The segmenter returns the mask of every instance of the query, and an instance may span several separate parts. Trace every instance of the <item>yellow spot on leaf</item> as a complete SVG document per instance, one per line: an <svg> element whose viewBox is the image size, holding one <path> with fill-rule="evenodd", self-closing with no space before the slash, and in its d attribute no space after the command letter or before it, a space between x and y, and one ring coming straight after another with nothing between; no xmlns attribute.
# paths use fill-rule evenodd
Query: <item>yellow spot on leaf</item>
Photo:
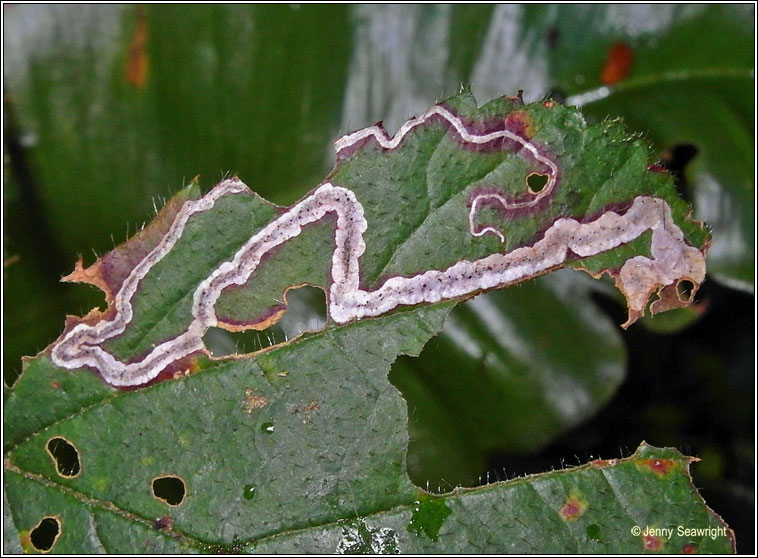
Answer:
<svg viewBox="0 0 758 558"><path fill-rule="evenodd" d="M565 521L572 521L582 516L586 510L588 506L586 499L578 492L572 491L567 499L559 511L561 518Z"/></svg>

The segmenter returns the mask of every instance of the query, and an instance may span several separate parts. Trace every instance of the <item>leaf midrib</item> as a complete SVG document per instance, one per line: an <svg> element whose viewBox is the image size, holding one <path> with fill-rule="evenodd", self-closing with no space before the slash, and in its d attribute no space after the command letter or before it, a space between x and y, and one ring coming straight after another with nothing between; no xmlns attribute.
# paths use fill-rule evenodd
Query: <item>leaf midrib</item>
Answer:
<svg viewBox="0 0 758 558"><path fill-rule="evenodd" d="M586 90L570 95L566 100L566 104L575 106L579 108L598 102L604 101L615 95L639 89L643 89L661 85L687 81L710 80L716 81L724 79L754 79L754 69L744 68L724 68L708 67L697 69L687 69L652 73L637 77L631 77L611 86L602 86L592 89ZM572 103L571 100L586 96L594 92L599 92L607 88L608 94L597 98L593 98L586 103Z"/></svg>

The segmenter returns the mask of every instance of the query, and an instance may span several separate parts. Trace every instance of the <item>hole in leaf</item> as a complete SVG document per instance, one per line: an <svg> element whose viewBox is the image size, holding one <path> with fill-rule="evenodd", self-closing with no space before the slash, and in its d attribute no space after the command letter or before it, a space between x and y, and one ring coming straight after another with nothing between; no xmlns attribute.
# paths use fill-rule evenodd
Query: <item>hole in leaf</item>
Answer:
<svg viewBox="0 0 758 558"><path fill-rule="evenodd" d="M47 552L51 550L61 533L60 527L60 523L57 517L45 517L30 531L30 540L35 549L41 552Z"/></svg>
<svg viewBox="0 0 758 558"><path fill-rule="evenodd" d="M319 288L306 285L288 290L285 295L287 304L287 310L281 319L275 324L264 330L250 330L234 332L219 328L209 328L204 337L203 341L214 357L223 357L228 355L255 352L277 344L286 342L306 331L317 331L322 330L326 322L326 300L324 291Z"/></svg>
<svg viewBox="0 0 758 558"><path fill-rule="evenodd" d="M66 478L73 478L79 475L81 468L79 454L75 446L66 439L61 437L54 437L49 440L46 446L47 451L55 463L56 469L59 475Z"/></svg>
<svg viewBox="0 0 758 558"><path fill-rule="evenodd" d="M278 324L261 331L256 330L236 331L230 331L219 328L209 328L203 338L203 342L214 357L223 357L231 355L255 352L286 341L284 334Z"/></svg>
<svg viewBox="0 0 758 558"><path fill-rule="evenodd" d="M285 296L288 306L287 311L279 323L287 338L290 339L306 331L317 331L322 330L326 322L326 294L321 288L305 285L288 290Z"/></svg>
<svg viewBox="0 0 758 558"><path fill-rule="evenodd" d="M548 175L539 173L531 173L526 177L527 185L528 189L530 193L535 194L539 192L544 188L548 181Z"/></svg>
<svg viewBox="0 0 758 558"><path fill-rule="evenodd" d="M677 293L678 297L681 302L691 302L693 296L694 284L690 281L685 279L681 280L677 283Z"/></svg>
<svg viewBox="0 0 758 558"><path fill-rule="evenodd" d="M167 475L153 479L152 484L152 488L153 496L171 506L178 506L182 504L186 495L186 485L182 478L172 475Z"/></svg>

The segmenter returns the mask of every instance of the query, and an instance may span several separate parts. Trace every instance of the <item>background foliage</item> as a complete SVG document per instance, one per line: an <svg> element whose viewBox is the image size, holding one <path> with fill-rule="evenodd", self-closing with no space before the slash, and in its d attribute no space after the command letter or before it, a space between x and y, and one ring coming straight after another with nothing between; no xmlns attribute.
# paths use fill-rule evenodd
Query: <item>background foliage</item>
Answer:
<svg viewBox="0 0 758 558"><path fill-rule="evenodd" d="M709 256L709 276L696 309L650 320L622 333L622 311L614 294L576 274L564 274L476 300L457 311L417 360L400 359L390 377L408 399L411 418L410 472L416 483L436 485L476 484L480 475L508 476L545 470L592 456L615 457L636 447L641 438L655 445L673 445L704 459L693 471L707 501L737 531L738 551L751 552L754 451L753 269L754 265L754 14L752 6L301 6L162 6L25 6L4 8L5 85L4 232L4 371L7 384L20 372L20 356L40 351L60 333L65 313L82 314L103 301L100 292L58 283L80 253L87 264L137 230L168 197L197 174L206 189L228 172L236 173L258 193L276 203L290 204L316 185L332 166L331 139L382 118L391 132L408 117L469 84L480 102L522 89L526 101L548 96L581 106L590 121L622 116L630 128L644 135L678 179L680 190L695 206L695 216L711 224L714 240ZM606 84L601 79L617 44L631 52L631 66Z"/></svg>

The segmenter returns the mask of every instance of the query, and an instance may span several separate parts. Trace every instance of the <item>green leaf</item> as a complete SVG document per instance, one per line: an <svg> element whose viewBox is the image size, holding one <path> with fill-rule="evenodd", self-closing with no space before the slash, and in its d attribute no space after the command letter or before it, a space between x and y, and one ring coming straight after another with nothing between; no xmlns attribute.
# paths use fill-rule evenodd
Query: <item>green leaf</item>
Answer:
<svg viewBox="0 0 758 558"><path fill-rule="evenodd" d="M565 71L556 84L571 96L566 102L581 106L587 117L599 120L609 114L622 116L633 129L643 130L665 160L674 156L672 152L677 145L690 144L698 151L695 158L685 169L688 194L694 205L695 217L708 223L714 239L708 255L709 271L712 277L729 285L752 292L754 280L754 137L751 123L754 119L754 36L754 6L706 6L671 7L665 15L660 10L644 9L638 16L638 31L629 29L614 36L600 35L589 41L583 33L582 45L599 54L609 51L613 42L623 42L633 51L633 65L625 79L611 85L599 83L600 74L573 70L587 77L582 87L578 87L571 70L579 64L560 62ZM562 38L570 42L578 29L587 27L565 8L560 14ZM606 8L598 17L611 21L620 11L618 6Z"/></svg>
<svg viewBox="0 0 758 558"><path fill-rule="evenodd" d="M172 515L175 528L197 543L228 544L237 536L252 540L267 534L325 522L335 517L349 517L353 509L369 511L391 507L400 499L412 501L417 491L405 476L404 455L407 440L404 401L386 379L390 363L398 353L418 353L422 344L439 328L449 305L365 321L348 328L334 328L248 360L208 363L204 372L137 391L101 393L100 400L72 414L58 412L30 435L25 431L10 441L16 446L9 454L15 470L27 476L18 482L53 483L63 493L96 500L99 507L110 501L139 530L164 514ZM77 449L82 473L74 478L61 477L46 446L53 437L63 437ZM173 510L151 495L151 480L166 475L179 476L186 484L186 502ZM43 383L48 360L40 356L28 365L16 388ZM76 381L89 381L91 373L84 371L68 375ZM9 495L12 509L25 488ZM9 424L24 419L8 413ZM253 499L246 497L251 484L256 487ZM388 328L396 335L377 335ZM259 403L250 406L253 395Z"/></svg>
<svg viewBox="0 0 758 558"><path fill-rule="evenodd" d="M629 122L662 152L678 142L694 142L701 152L685 170L693 188L692 171L705 175L705 188L719 203L704 203L695 195L696 215L715 226L715 246L730 246L728 251L709 250L709 268L730 285L745 285L726 266L752 270L752 235L735 216L740 209L752 212L752 180L740 183L731 176L752 176L752 160L734 158L731 147L705 159L704 155L734 144L720 141L726 128L731 138L752 120L752 63L744 58L754 49L751 6L606 7L538 6L390 6L269 8L260 6L118 7L15 6L7 10L5 114L17 110L17 133L5 134L19 138L39 210L30 212L29 182L16 189L16 152L5 159L5 308L4 369L9 384L20 371L19 355L35 353L55 338L65 313L82 314L100 302L95 291L54 284L80 252L90 262L90 246L103 253L149 218L156 197L165 196L199 172L205 185L234 170L258 192L279 203L291 203L316 182L330 165L326 143L341 132L384 118L390 131L464 81L483 99L524 88L526 97L536 100L556 87L571 97L598 90L603 65L613 43L624 42L634 50L634 60L628 82L650 75L651 83L632 92L617 84L607 99L584 105L589 118L600 122L608 114L625 116L631 95L639 108ZM457 422L442 411L426 422L434 450L451 459ZM692 68L731 69L735 66L741 94L715 95ZM126 79L133 51L148 55L148 78L141 87ZM655 76L681 72L683 87L656 90ZM415 393L406 393L416 426L425 418ZM134 48L141 20L147 23L147 49ZM729 190L739 184L747 187L747 202L738 204ZM460 477L479 475L480 450ZM654 323L673 328L674 311L654 316ZM453 429L442 437L433 421L443 416ZM485 294L495 308L506 291ZM608 328L596 341L599 345L617 334ZM692 134L669 133L684 122ZM35 405L24 410L32 416L46 413ZM423 471L413 476L422 482L435 476ZM288 138L288 144L274 148L275 138ZM750 361L736 352L729 361ZM724 378L723 369L714 367L714 378ZM76 408L72 390L64 396ZM597 402L586 401L588 413ZM729 169L716 163L729 160ZM668 94L678 99L671 107Z"/></svg>
<svg viewBox="0 0 758 558"><path fill-rule="evenodd" d="M252 195L238 179L225 180L200 199L195 185L186 189L165 208L151 226L85 270L79 265L69 278L103 288L112 306L102 319L96 313L77 325L73 320L51 354L55 363L68 368L95 367L112 386L141 385L166 372L180 372L188 366L183 360L203 349L202 337L209 327L260 330L281 318L286 290L301 284L316 285L328 293L330 318L337 324L382 315L398 307L461 298L497 287L512 285L568 264L594 275L610 274L629 302L629 325L642 316L652 294L658 293L652 312L688 305L703 279L707 232L688 218L688 208L675 196L669 175L649 171L646 148L613 123L587 128L577 112L549 103L523 106L518 98L500 98L479 109L470 94L461 94L408 121L391 140L380 127L367 128L336 140L338 163L323 185L286 211ZM542 190L533 191L528 180L538 174L548 179ZM678 291L681 281L692 287L686 297Z"/></svg>
<svg viewBox="0 0 758 558"><path fill-rule="evenodd" d="M26 364L22 377L5 394L7 501L23 547L42 551L38 530L44 521L56 527L50 545L62 550L151 551L300 548L317 552L337 540L330 550L470 551L517 548L565 551L606 544L609 551L632 550L652 541L618 533L631 528L628 515L647 526L691 523L699 528L722 526L721 550L732 547L731 533L707 509L688 481L687 460L677 453L643 449L618 467L632 476L616 479L604 471L617 463L595 462L581 469L434 497L417 489L406 474L407 413L404 401L386 377L398 355L418 355L457 301L493 287L517 283L563 265L613 275L630 301L630 322L637 318L657 290L661 307L684 303L671 297L680 279L702 282L702 250L708 235L687 219L687 208L675 195L668 175L648 171L647 149L612 122L588 128L577 111L550 103L527 105L506 96L479 108L466 92L412 120L391 141L380 128L365 129L337 140L337 165L320 187L286 211L249 192L239 180L228 179L201 198L194 183L171 200L151 225L87 269L79 265L70 278L104 289L110 308L70 321L58 342ZM231 329L264 327L281 317L286 289L305 282L328 291L330 321L322 330L243 358L209 359L202 351L202 335L210 325ZM531 411L544 415L546 430L563 428L577 413L556 399ZM592 377L618 346L586 363L594 400L611 392ZM520 518L514 532L502 529L503 504ZM527 336L535 316L511 311L519 329ZM587 526L576 523L595 497L602 501ZM527 178L536 172L549 177L541 191L530 191ZM613 506L625 508L620 522L599 522ZM671 511L644 493L671 493ZM99 382L84 367L94 368L107 384L135 389L120 390ZM532 390L505 382L503 391ZM580 347L575 347L577 364L586 365ZM661 246L677 256L661 260ZM662 488L645 484L679 479ZM707 545L701 531L695 544ZM555 529L566 534L545 539ZM635 274L624 275L631 260ZM380 515L390 526L373 523Z"/></svg>
<svg viewBox="0 0 758 558"><path fill-rule="evenodd" d="M6 173L6 262L6 290L5 319L15 327L6 329L3 364L8 384L20 373L19 356L36 353L54 338L66 313L81 315L98 302L96 293L55 284L79 253L91 262L90 247L102 254L146 221L158 200L198 173L206 186L228 171L238 172L259 193L278 203L292 203L320 178L331 164L325 144L342 130L384 119L390 130L462 83L470 83L480 99L524 89L527 100L555 91L573 97L598 90L603 66L613 43L624 42L635 52L626 90L623 81L611 88L609 97L583 106L589 117L600 122L607 114L623 116L662 152L678 142L693 142L701 151L686 173L697 169L695 214L715 228L714 245L707 256L714 278L743 288L752 283L753 160L735 156L752 122L752 6L679 6L656 8L633 6L372 6L342 7L190 6L108 7L26 5L7 11L6 109L17 112L16 132L36 199L10 197ZM147 62L144 82L133 74L140 61ZM678 75L674 88L663 78ZM673 312L654 319L670 322ZM735 141L722 141L725 129Z"/></svg>
<svg viewBox="0 0 758 558"><path fill-rule="evenodd" d="M650 551L675 553L690 552L733 552L733 535L713 513L703 507L687 473L690 461L675 450L654 448L643 443L634 455L626 459L593 461L581 467L522 478L477 489L461 489L444 496L423 495L411 505L372 515L362 516L330 526L277 535L247 548L254 552L332 552L336 549L353 553L379 552L432 553L442 548L452 553L639 553ZM667 531L660 534L644 534L645 527ZM695 536L685 525L703 525ZM662 508L668 508L664 518L661 514Z"/></svg>
<svg viewBox="0 0 758 558"><path fill-rule="evenodd" d="M82 492L87 486L61 487L44 475L6 470L6 495L15 504L10 525L25 536L42 515L57 517L62 529L55 550L65 552L105 550L111 552L184 552L236 550L260 553L471 552L641 552L648 549L666 552L733 552L734 534L707 508L693 487L689 474L690 459L673 450L643 445L628 459L596 460L583 466L436 496L410 488L405 492L396 485L371 484L372 494L365 494L365 479L345 478L340 473L346 454L299 462L320 443L312 443L281 455L260 456L255 449L267 444L270 451L281 447L276 436L312 435L329 421L333 426L337 417L327 420L318 412L303 422L284 409L289 424L269 434L239 423L234 448L240 449L245 441L254 442L246 456L275 461L277 476L257 488L254 498L244 498L243 487L209 471L196 472L186 506L168 512L173 517L169 528L159 528L150 516L167 512L150 503L147 494L129 497L128 492L148 493L147 487L130 487L131 476L138 476L149 487L150 471L126 477L105 493L114 501L95 499ZM208 538L197 525L215 517L224 517L224 527ZM320 468L328 463L337 467L327 482L316 483L310 467ZM363 507L363 499L391 495L392 505ZM295 490L319 485L323 497L308 499ZM212 437L195 427L192 442L214 445ZM672 529L671 534L645 535L634 528ZM346 443L361 436L325 431ZM135 430L147 427L148 418L135 422ZM226 428L240 421L236 416L225 419ZM299 521L296 513L305 511L311 521ZM249 478L253 474L249 467L239 472ZM229 441L218 441L228 454ZM136 434L123 439L125 443L136 441ZM204 505L191 505L192 500L205 500ZM260 472L262 464L251 469Z"/></svg>
<svg viewBox="0 0 758 558"><path fill-rule="evenodd" d="M562 5L497 6L488 22L483 15L480 25L489 27L478 58L469 73L459 78L471 82L478 97L489 97L502 91L523 89L531 100L550 94L582 109L589 119L598 123L609 115L623 117L632 128L644 133L663 160L670 156L677 145L694 145L698 155L684 168L689 198L694 204L696 218L708 222L714 234L714 243L709 254L709 268L714 278L730 286L752 292L754 280L754 63L754 5L670 5L665 7L629 5L580 6ZM629 55L628 67L614 58L614 47L620 47ZM617 65L614 79L603 79L607 66Z"/></svg>

